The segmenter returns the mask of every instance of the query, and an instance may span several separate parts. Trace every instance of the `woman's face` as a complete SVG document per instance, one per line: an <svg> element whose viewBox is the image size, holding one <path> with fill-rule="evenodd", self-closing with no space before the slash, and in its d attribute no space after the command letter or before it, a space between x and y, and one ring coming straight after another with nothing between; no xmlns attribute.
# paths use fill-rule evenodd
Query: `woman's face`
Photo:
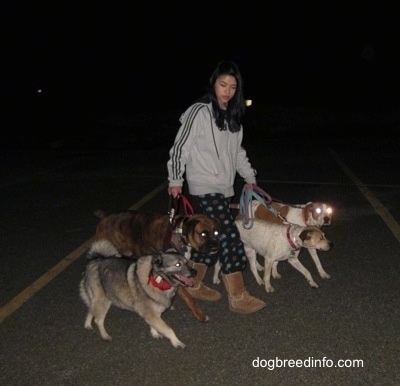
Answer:
<svg viewBox="0 0 400 386"><path fill-rule="evenodd" d="M228 103L232 98L235 94L237 85L237 82L235 77L231 75L220 75L216 80L214 86L216 95L220 108L226 110Z"/></svg>

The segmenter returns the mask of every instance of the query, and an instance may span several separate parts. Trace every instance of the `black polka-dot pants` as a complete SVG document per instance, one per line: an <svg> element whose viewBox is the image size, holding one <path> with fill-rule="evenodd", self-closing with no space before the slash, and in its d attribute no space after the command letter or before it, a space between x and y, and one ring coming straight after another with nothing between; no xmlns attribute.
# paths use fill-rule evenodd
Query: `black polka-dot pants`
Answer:
<svg viewBox="0 0 400 386"><path fill-rule="evenodd" d="M243 271L247 264L247 257L245 253L243 244L241 240L239 231L234 221L228 201L222 194L216 193L202 195L190 195L190 200L196 213L203 213L218 220L220 224L220 242L221 248L219 254L214 256L202 255L195 251L192 252L191 258L194 262L203 263L210 267L219 259L221 264L221 272L225 274L233 273L237 271Z"/></svg>

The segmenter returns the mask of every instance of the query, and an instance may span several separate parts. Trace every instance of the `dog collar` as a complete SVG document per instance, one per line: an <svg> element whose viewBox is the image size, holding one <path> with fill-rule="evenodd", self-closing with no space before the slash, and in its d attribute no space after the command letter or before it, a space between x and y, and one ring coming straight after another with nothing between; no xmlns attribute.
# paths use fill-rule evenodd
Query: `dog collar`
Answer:
<svg viewBox="0 0 400 386"><path fill-rule="evenodd" d="M183 234L184 232L184 226L189 217L185 217L179 216L181 217L176 218L173 225L174 225L173 233Z"/></svg>
<svg viewBox="0 0 400 386"><path fill-rule="evenodd" d="M176 232L175 232L171 235L171 239L170 241L172 246L179 252L183 255L188 252L188 246L184 241L180 233Z"/></svg>
<svg viewBox="0 0 400 386"><path fill-rule="evenodd" d="M167 290L172 288L171 284L167 282L168 281L162 279L162 277L158 275L156 278L152 275L149 275L149 278L148 283L161 290Z"/></svg>
<svg viewBox="0 0 400 386"><path fill-rule="evenodd" d="M290 232L291 226L288 226L287 229L286 233L288 241L291 247L295 250L297 250L301 248L300 246L296 245L296 243L292 240L290 236Z"/></svg>

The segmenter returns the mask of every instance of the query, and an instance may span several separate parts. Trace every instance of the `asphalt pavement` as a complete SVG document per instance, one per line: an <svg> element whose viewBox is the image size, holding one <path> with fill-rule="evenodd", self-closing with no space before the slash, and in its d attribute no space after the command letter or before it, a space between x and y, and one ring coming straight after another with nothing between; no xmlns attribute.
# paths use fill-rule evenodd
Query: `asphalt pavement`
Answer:
<svg viewBox="0 0 400 386"><path fill-rule="evenodd" d="M110 309L105 324L114 341L104 343L96 330L89 332L83 328L86 309L78 295L78 287L85 261L84 253L90 245L98 221L92 212L99 208L110 211L132 208L153 211L167 211L166 175L169 141L135 142L114 141L115 137L101 146L89 136L78 146L60 144L35 149L4 149L1 158L1 188L0 195L2 260L0 274L0 385L19 385L192 385L279 385L400 385L399 361L400 355L399 261L400 253L400 146L398 129L376 126L372 134L358 135L349 128L338 128L327 133L316 129L271 133L259 126L245 143L250 159L257 170L259 185L274 198L290 204L298 204L316 200L330 203L334 208L333 224L324 232L335 243L332 251L319 253L323 267L331 275L331 279L321 279L306 250L300 253L300 259L310 271L320 288L311 288L302 275L286 262L278 264L282 279L271 279L276 292L268 293L256 283L249 269L245 270L245 282L250 293L267 301L267 308L250 315L235 314L228 310L227 295L222 285L212 285L212 269L207 272L206 283L222 292L222 299L216 303L198 302L212 319L207 323L198 322L178 297L174 308L162 316L186 345L186 349L174 349L167 339L155 340L144 321L135 314L115 308ZM238 195L244 183L238 178L236 189Z"/></svg>

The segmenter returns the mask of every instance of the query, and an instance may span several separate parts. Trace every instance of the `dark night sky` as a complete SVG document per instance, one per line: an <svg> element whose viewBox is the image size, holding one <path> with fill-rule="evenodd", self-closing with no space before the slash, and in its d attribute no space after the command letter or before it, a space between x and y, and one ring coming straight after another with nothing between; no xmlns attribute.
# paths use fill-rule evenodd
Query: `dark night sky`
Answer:
<svg viewBox="0 0 400 386"><path fill-rule="evenodd" d="M178 6L169 2L122 3L117 1L103 2L34 2L30 5L9 4L4 10L5 45L3 53L3 78L6 96L11 104L29 101L37 87L43 86L49 98L55 103L66 104L71 110L106 104L140 109L147 106L185 106L201 94L211 72L219 59L234 59L240 66L244 77L246 96L272 103L321 102L332 103L351 102L357 99L372 103L376 101L394 103L398 102L400 29L394 1L286 1L277 2L245 1L240 4L214 1L190 2Z"/></svg>

